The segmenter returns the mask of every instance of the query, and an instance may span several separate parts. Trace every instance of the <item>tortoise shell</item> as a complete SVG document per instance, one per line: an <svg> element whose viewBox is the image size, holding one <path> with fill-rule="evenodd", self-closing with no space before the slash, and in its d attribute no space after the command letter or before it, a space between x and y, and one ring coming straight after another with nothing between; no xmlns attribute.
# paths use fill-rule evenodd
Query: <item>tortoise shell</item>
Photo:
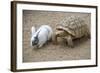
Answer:
<svg viewBox="0 0 100 73"><path fill-rule="evenodd" d="M55 29L60 30L62 30L69 33L71 35L77 38L81 37L86 34L86 33L88 29L87 28L87 24L84 22L86 21L81 18L77 16L71 16L69 17L64 19L60 26L59 26Z"/></svg>

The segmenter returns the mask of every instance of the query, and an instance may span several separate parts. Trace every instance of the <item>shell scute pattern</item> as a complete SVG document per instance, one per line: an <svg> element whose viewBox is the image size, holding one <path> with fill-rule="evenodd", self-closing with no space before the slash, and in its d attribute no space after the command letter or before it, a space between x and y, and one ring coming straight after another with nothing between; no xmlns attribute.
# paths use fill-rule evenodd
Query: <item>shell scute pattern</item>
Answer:
<svg viewBox="0 0 100 73"><path fill-rule="evenodd" d="M83 19L77 16L72 16L68 18L66 18L64 19L61 25L63 28L61 29L66 28L68 33L77 38L82 36L86 33L87 27L86 29L87 25ZM59 27L58 26L58 28L59 28Z"/></svg>

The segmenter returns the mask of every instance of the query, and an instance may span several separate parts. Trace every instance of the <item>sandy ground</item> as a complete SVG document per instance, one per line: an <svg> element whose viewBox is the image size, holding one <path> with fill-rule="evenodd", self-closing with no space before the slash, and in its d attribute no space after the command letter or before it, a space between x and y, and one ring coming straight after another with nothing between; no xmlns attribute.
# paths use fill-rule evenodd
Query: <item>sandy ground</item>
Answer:
<svg viewBox="0 0 100 73"><path fill-rule="evenodd" d="M32 45L31 47L30 45L31 31L31 27L34 26L37 28L38 28L42 25L45 24L50 25L53 29L53 31L55 31L55 27L61 23L61 22L65 17L69 17L70 15L79 16L85 19L87 24L88 24L89 28L90 26L90 17L91 15L87 13L74 13L70 12L72 13L66 12L56 12L38 11L24 10L23 13L23 62L33 62L48 61L54 61L69 60L75 60L90 59L91 57L91 46L90 48L91 44L90 39L83 37L85 38L78 39L74 41L74 43L75 47L73 48L68 47L62 39L59 39L59 44L57 45L55 45L51 42L50 42L42 47L43 48L37 49L33 49Z"/></svg>

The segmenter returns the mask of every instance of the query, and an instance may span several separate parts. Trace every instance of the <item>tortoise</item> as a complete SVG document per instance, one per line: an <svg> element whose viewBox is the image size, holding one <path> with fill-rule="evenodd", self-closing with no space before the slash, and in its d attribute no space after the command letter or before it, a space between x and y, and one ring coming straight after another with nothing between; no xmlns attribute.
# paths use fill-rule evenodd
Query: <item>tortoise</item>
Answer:
<svg viewBox="0 0 100 73"><path fill-rule="evenodd" d="M85 24L85 19L84 21L81 17L77 16L71 16L67 18L65 18L62 23L62 24L57 27L56 28L55 39L57 43L57 38L60 37L64 39L65 39L68 44L68 46L73 47L74 47L73 40L74 39L80 38L84 36L89 37L90 35L89 29L86 23Z"/></svg>

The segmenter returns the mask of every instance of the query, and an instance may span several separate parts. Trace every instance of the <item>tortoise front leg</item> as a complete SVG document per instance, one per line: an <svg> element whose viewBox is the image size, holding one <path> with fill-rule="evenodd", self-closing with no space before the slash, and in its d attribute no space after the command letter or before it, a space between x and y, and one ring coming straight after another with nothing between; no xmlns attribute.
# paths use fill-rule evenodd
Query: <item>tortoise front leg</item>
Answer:
<svg viewBox="0 0 100 73"><path fill-rule="evenodd" d="M73 48L74 47L73 43L72 36L68 35L69 36L65 37L67 41L69 47Z"/></svg>

